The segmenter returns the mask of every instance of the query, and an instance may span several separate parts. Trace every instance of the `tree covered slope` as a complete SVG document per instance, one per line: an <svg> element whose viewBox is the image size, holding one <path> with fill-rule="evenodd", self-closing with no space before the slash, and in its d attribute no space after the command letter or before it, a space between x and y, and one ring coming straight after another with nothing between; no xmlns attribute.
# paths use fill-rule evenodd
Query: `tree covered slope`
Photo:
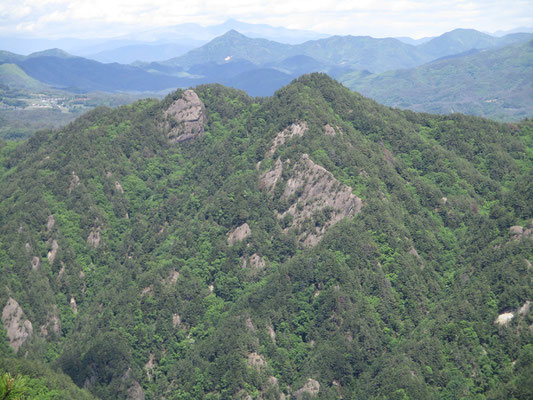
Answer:
<svg viewBox="0 0 533 400"><path fill-rule="evenodd" d="M352 398L357 399L527 399L532 397L533 317L529 307L532 296L532 198L533 126L530 121L510 125L462 115L440 116L390 109L350 91L323 74L311 74L299 78L264 100L216 84L176 91L162 101L146 100L112 110L99 107L61 130L40 132L22 144L0 144L0 304L5 333L0 339L1 357L9 357L8 344L20 359L39 360L102 399Z"/></svg>
<svg viewBox="0 0 533 400"><path fill-rule="evenodd" d="M518 120L533 115L533 40L525 43L515 44L494 50L486 50L463 56L453 57L435 61L416 68L391 71L380 74L362 74L358 72L349 73L338 78L343 84L386 105L411 109L417 111L440 113L460 112L493 118L500 120Z"/></svg>

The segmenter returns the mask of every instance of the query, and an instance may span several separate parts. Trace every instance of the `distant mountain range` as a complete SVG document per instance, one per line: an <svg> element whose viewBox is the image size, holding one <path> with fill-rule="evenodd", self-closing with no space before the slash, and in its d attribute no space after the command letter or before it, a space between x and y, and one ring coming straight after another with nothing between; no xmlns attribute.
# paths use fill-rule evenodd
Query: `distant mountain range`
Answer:
<svg viewBox="0 0 533 400"><path fill-rule="evenodd" d="M514 84L530 78L527 68L508 70L505 57L511 57L519 65L529 62L527 56L517 56L515 52L526 51L520 46L500 53L501 62L470 70L471 79L458 78L454 73L463 73L458 66L455 72L448 71L443 75L432 71L441 64L459 66L462 62L482 64L485 52L476 57L475 53L485 49L496 49L533 39L533 33L514 33L499 38L470 29L458 29L434 38L423 39L416 45L392 38L379 39L366 36L335 36L307 41L300 44L288 44L262 38L253 38L231 30L205 44L177 57L158 62L138 62L127 65L116 63L104 63L70 54L57 49L34 53L25 56L5 51L0 52L0 64L14 64L30 78L50 86L73 91L141 92L146 91L155 92L207 83L219 83L241 89L254 96L267 96L304 73L324 72L353 88L388 104L432 111L447 112L454 110L503 118L519 116L528 111L519 104L529 99L527 83L520 88ZM487 73L486 67L491 69L490 74L497 74L503 98L513 99L513 112L500 112L497 101L486 103L486 107L472 106L493 99L490 89L482 92L470 88ZM465 95L451 98L447 102L436 104L429 94L420 98L420 93L433 93L438 85ZM304 33L245 24L250 30L259 34L262 29L267 32L301 37ZM403 81L418 98L405 100L405 91L391 92L391 87L397 87L399 91ZM123 57L132 59L139 47L123 47ZM424 71L427 88L413 77L422 72L407 72L415 68ZM159 38L162 33L158 30L147 33L148 38ZM182 35L184 26L174 26L174 35ZM211 32L230 26L230 22L211 28ZM100 49L100 57L110 57L110 51ZM167 46L166 51L179 48L179 43ZM381 80L388 82L386 86L378 85ZM433 76L439 76L439 82L433 82ZM458 98L463 105L458 106L454 103ZM189 26L192 33L199 27ZM517 96L514 90L520 90L522 94ZM507 76L514 81L506 82ZM232 25L240 25L236 20Z"/></svg>
<svg viewBox="0 0 533 400"><path fill-rule="evenodd" d="M223 23L209 26L189 23L153 29L115 38L81 39L72 38L46 39L38 37L0 37L0 49L19 54L28 54L52 48L61 48L72 54L89 58L102 62L131 63L135 61L160 61L181 55L231 30L237 30L245 35L255 38L265 38L283 43L296 44L310 40L328 37L329 35L310 31L289 29L262 24L252 24L230 19Z"/></svg>
<svg viewBox="0 0 533 400"><path fill-rule="evenodd" d="M80 57L72 56L58 49L46 51L32 54L28 56L22 56L6 52L0 53L0 63L8 63L15 64L29 76L47 85L63 89L72 89L84 91L98 90L111 92L118 91L156 91L186 85L192 83L173 76L161 74L154 74L134 66L114 63L106 64Z"/></svg>
<svg viewBox="0 0 533 400"><path fill-rule="evenodd" d="M387 105L435 113L458 112L493 117L501 120L516 119L533 115L533 39L526 43L514 44L501 48L490 50L475 51L463 56L444 58L413 69L391 71L379 74L366 74L359 71L350 73L340 78L341 82L348 87Z"/></svg>

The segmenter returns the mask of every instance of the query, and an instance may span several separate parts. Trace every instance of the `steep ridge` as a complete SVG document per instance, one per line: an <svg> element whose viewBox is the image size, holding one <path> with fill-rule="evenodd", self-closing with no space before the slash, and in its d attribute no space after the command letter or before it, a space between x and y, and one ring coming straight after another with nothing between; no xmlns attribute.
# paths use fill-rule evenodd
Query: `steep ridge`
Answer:
<svg viewBox="0 0 533 400"><path fill-rule="evenodd" d="M23 144L0 143L0 239L1 307L18 302L18 323L31 322L34 331L18 346L18 357L37 358L65 372L79 386L102 398L306 398L448 398L468 396L527 399L530 393L533 318L526 304L533 297L531 268L533 240L526 233L533 217L531 193L533 127L530 121L510 125L462 115L439 116L389 109L346 89L322 73L303 76L266 99L256 99L216 84L176 91L162 101L146 100L114 110L98 108L58 131L42 131ZM506 324L495 323L502 314L513 313ZM1 355L11 342L0 337Z"/></svg>

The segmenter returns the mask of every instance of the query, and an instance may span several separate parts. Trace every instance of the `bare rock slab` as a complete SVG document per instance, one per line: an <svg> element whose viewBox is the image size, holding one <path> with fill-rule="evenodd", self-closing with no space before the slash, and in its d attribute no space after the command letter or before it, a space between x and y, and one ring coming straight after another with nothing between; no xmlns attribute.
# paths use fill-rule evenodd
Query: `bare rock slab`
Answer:
<svg viewBox="0 0 533 400"><path fill-rule="evenodd" d="M301 398L306 394L311 397L312 397L316 396L319 392L320 388L320 383L317 381L313 379L309 378L302 388L298 390L294 393L294 397L297 399Z"/></svg>
<svg viewBox="0 0 533 400"><path fill-rule="evenodd" d="M243 241L246 238L251 235L251 230L248 224L244 223L230 232L228 238L228 245L232 245L239 241Z"/></svg>
<svg viewBox="0 0 533 400"><path fill-rule="evenodd" d="M166 128L169 129L168 136L172 143L178 143L193 139L204 134L207 121L205 106L198 96L194 91L189 89L183 92L182 96L171 104L171 106L165 111L164 115L166 119Z"/></svg>
<svg viewBox="0 0 533 400"><path fill-rule="evenodd" d="M19 348L29 339L33 336L33 329L32 324L29 320L24 318L24 314L22 309L16 300L10 297L2 312L2 320L3 326L6 332L10 347L12 347L15 352L18 352Z"/></svg>

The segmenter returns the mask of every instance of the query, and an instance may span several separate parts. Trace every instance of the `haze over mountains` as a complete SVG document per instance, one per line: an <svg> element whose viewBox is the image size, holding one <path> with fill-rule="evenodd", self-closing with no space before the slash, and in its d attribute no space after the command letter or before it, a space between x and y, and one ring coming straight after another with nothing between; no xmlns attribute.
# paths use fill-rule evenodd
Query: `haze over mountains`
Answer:
<svg viewBox="0 0 533 400"><path fill-rule="evenodd" d="M252 24L230 19L225 22L217 25L205 26L189 23L143 31L115 38L87 39L62 38L58 39L45 39L37 37L0 37L0 49L21 54L27 54L52 48L60 48L73 54L90 58L104 62L130 63L134 61L158 61L178 56L215 38L233 29L251 37L263 38L289 44L295 44L314 39L324 38L328 36L317 32L290 29L262 24ZM172 50L175 54L165 55Z"/></svg>
<svg viewBox="0 0 533 400"><path fill-rule="evenodd" d="M475 50L463 55L445 57L416 68L391 71L379 74L362 73L358 71L344 75L339 79L343 84L386 105L434 113L443 113L458 112L495 118L503 120L515 120L533 115L533 40L495 49Z"/></svg>
<svg viewBox="0 0 533 400"><path fill-rule="evenodd" d="M352 88L388 105L430 112L464 112L504 120L517 120L531 115L531 66L533 62L527 46L514 46L533 38L533 33L513 33L498 37L470 29L457 29L434 38L416 40L357 36L329 36L262 25L246 24L230 20L223 24L207 27L189 24L144 32L138 35L106 41L98 40L89 42L71 39L53 42L97 59L75 56L62 49L50 49L25 56L4 50L0 52L0 82L8 87L4 101L0 101L0 118L7 124L4 130L13 128L12 137L21 137L34 130L25 121L38 121L29 114L46 112L20 109L35 103L29 99L42 95L66 97L56 92L83 93L98 91L114 94L121 92L141 96L161 96L178 87L184 88L206 83L218 83L244 90L251 96L268 96L304 73L324 72ZM35 48L43 42L0 41L11 48L31 43ZM57 121L64 123L74 117L57 108ZM120 59L126 62L143 59L156 61L125 64L100 62L96 60L109 61ZM484 49L494 49L489 68L484 58L486 53L474 54ZM125 97L118 100L105 100L104 104L121 104ZM460 68L468 64L468 74Z"/></svg>

